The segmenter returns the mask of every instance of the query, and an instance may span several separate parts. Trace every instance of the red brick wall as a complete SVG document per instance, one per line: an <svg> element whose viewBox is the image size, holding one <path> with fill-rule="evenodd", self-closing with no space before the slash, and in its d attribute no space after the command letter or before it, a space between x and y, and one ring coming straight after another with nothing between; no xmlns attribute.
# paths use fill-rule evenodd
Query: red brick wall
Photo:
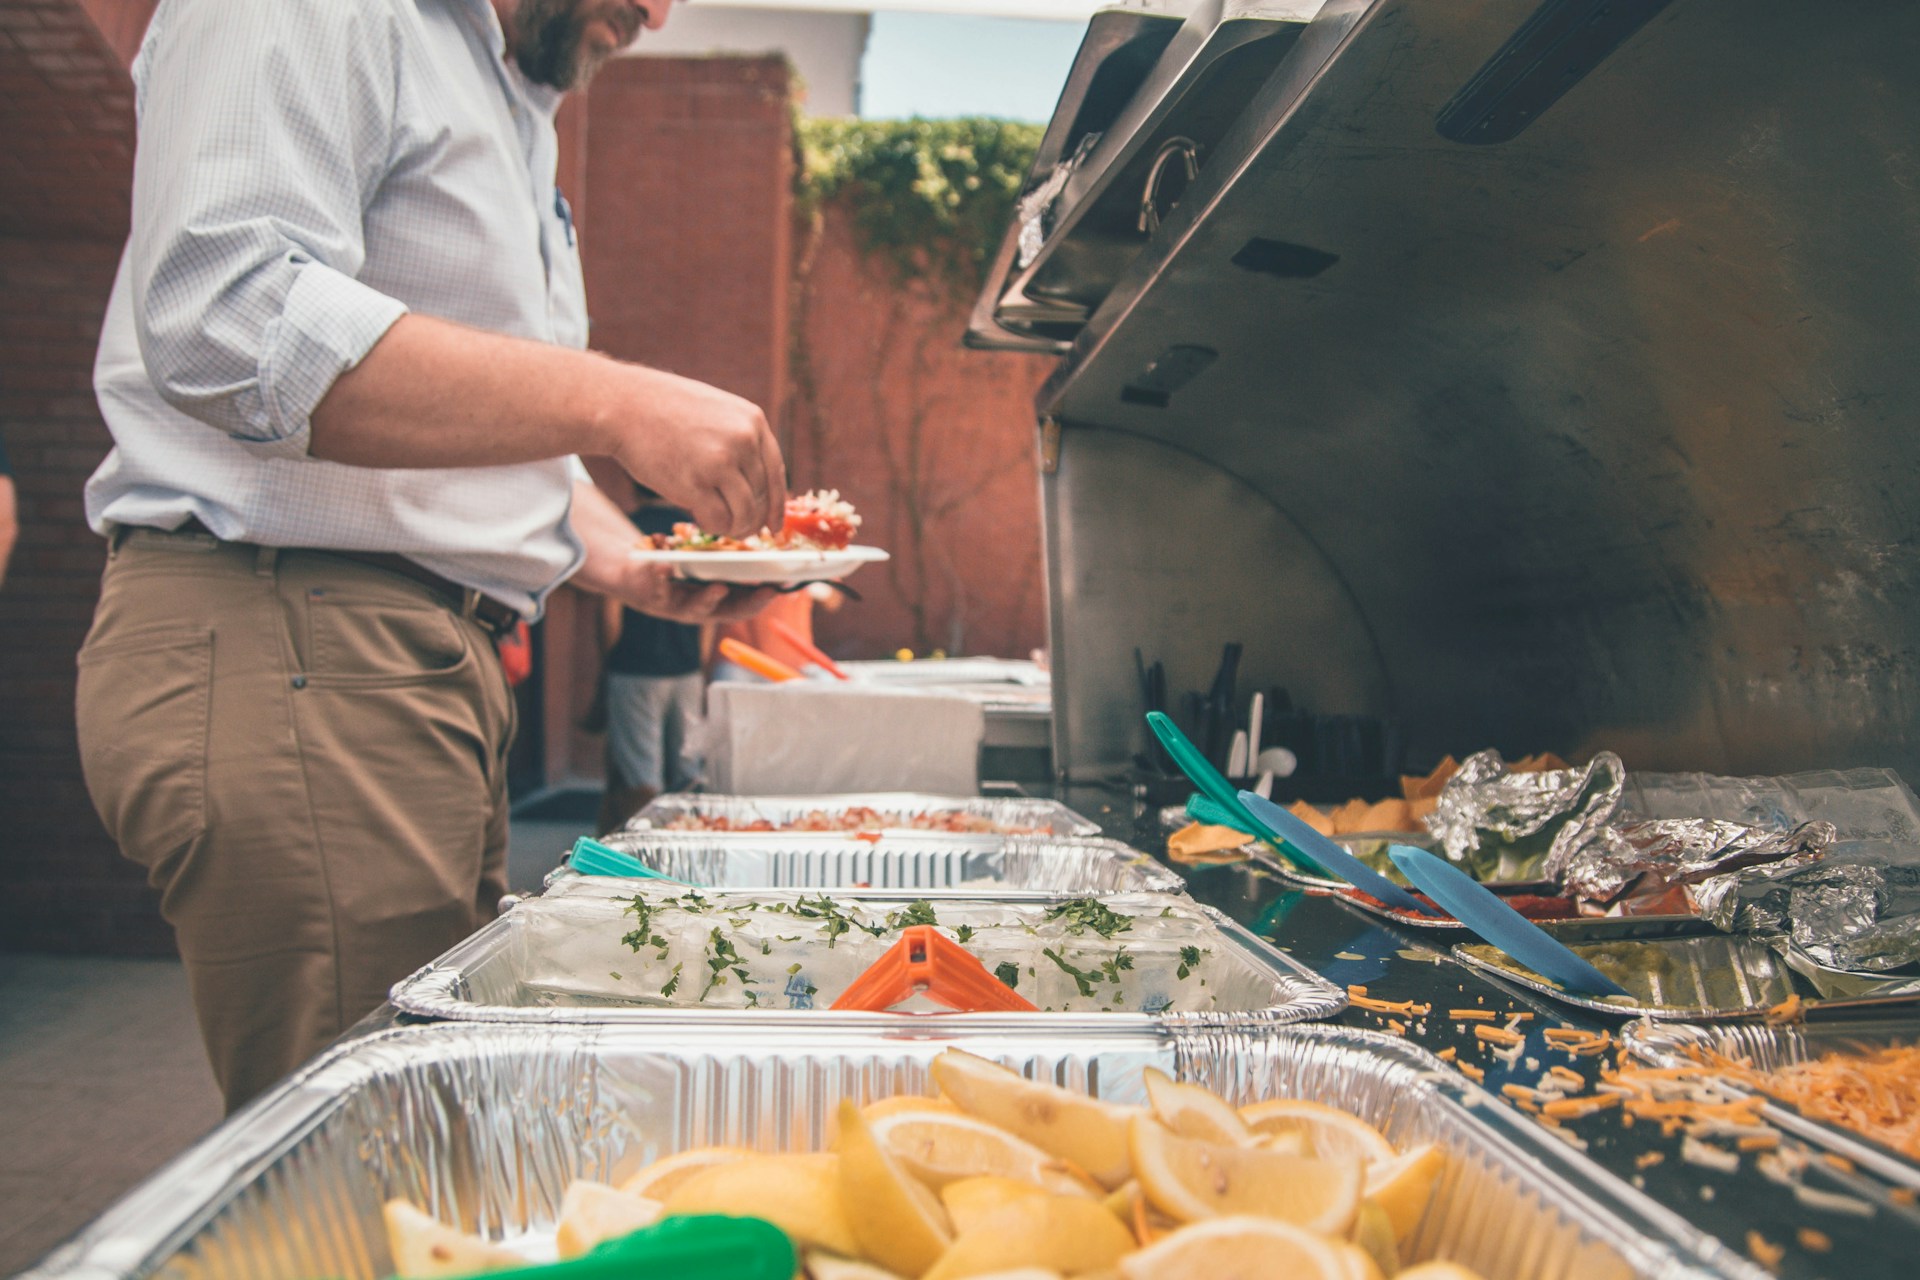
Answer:
<svg viewBox="0 0 1920 1280"><path fill-rule="evenodd" d="M0 947L155 954L172 948L140 871L122 861L96 820L82 784L73 727L74 657L91 616L105 548L83 524L81 485L110 445L91 393L91 366L98 330L126 226L133 136L130 87L115 45L133 48L151 3L87 0L95 18L68 0L0 0L0 145L0 427L16 474L22 531L0 599ZM112 44L93 21L113 24Z"/></svg>
<svg viewBox="0 0 1920 1280"><path fill-rule="evenodd" d="M1053 366L1051 359L965 350L960 344L968 299L952 298L923 286L901 287L885 260L869 260L858 252L845 208L830 208L801 250L788 424L795 484L838 488L867 515L861 539L889 549L894 559L851 580L864 599L815 620L818 638L835 657L882 657L902 647L1020 658L1045 642L1045 593L1040 540L1034 392Z"/></svg>

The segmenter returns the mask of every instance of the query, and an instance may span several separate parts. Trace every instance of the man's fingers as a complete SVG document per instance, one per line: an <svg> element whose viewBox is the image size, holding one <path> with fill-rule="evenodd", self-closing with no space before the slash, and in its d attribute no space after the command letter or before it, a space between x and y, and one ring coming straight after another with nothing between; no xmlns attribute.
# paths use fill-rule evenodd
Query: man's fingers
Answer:
<svg viewBox="0 0 1920 1280"><path fill-rule="evenodd" d="M707 489L694 497L686 504L695 524L701 529L712 533L731 528L731 516L725 496L717 489Z"/></svg>
<svg viewBox="0 0 1920 1280"><path fill-rule="evenodd" d="M722 478L718 490L729 510L729 523L725 526L730 537L746 538L760 531L764 523L759 517L760 506L750 487L748 479L743 473L736 472Z"/></svg>
<svg viewBox="0 0 1920 1280"><path fill-rule="evenodd" d="M767 513L765 525L778 532L784 523L787 492L785 464L779 445L772 432L768 430L762 433L762 455L767 481Z"/></svg>

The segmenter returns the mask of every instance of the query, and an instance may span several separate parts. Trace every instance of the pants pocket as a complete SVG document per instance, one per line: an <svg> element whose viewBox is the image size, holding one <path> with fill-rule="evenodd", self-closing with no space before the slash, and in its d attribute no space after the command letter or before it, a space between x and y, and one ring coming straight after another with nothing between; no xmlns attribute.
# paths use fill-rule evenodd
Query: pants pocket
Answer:
<svg viewBox="0 0 1920 1280"><path fill-rule="evenodd" d="M315 685L366 688L392 687L461 677L473 661L472 650L457 618L443 607L403 605L336 592L314 591L307 598L309 677Z"/></svg>
<svg viewBox="0 0 1920 1280"><path fill-rule="evenodd" d="M89 641L79 654L76 716L80 753L88 791L106 828L126 856L152 870L174 852L202 835L207 825L206 785L213 636L205 628L171 628Z"/></svg>

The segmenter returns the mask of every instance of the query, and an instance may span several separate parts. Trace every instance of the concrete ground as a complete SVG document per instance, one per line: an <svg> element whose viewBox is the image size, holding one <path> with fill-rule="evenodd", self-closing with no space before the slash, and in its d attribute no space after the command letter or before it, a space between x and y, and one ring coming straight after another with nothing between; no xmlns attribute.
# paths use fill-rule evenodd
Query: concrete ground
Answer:
<svg viewBox="0 0 1920 1280"><path fill-rule="evenodd" d="M183 969L174 961L0 954L0 1277L24 1270L221 1120L221 1103L201 1051ZM592 833L590 820L515 820L509 854L509 881L517 892L534 891L575 837Z"/></svg>

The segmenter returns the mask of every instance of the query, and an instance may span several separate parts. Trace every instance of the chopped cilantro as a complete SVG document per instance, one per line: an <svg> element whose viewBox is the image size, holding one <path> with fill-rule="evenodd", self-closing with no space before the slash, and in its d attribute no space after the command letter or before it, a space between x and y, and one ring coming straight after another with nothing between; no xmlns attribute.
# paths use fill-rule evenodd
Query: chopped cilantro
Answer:
<svg viewBox="0 0 1920 1280"><path fill-rule="evenodd" d="M1210 954L1209 950L1193 946L1183 946L1180 950L1180 962L1176 972L1177 978L1183 980L1189 977L1192 972L1200 966L1203 956Z"/></svg>
<svg viewBox="0 0 1920 1280"><path fill-rule="evenodd" d="M1043 951L1043 955L1051 961L1074 980L1081 996L1090 996L1094 995L1094 983L1101 981L1101 975L1096 972L1084 971L1072 965L1053 949L1049 948Z"/></svg>
<svg viewBox="0 0 1920 1280"><path fill-rule="evenodd" d="M681 979L682 963L676 963L669 978L662 988L660 994L664 997L671 998L677 990Z"/></svg>
<svg viewBox="0 0 1920 1280"><path fill-rule="evenodd" d="M1079 937L1090 930L1105 939L1112 939L1117 933L1131 930L1134 918L1113 911L1097 899L1089 897L1077 899L1048 909L1047 919L1062 921L1066 932Z"/></svg>
<svg viewBox="0 0 1920 1280"><path fill-rule="evenodd" d="M915 901L902 911L887 913L887 929L898 931L908 927L926 925L938 925L938 920L929 901L922 899Z"/></svg>
<svg viewBox="0 0 1920 1280"><path fill-rule="evenodd" d="M995 967L994 976L1003 984L1011 989L1017 989L1019 978L1018 966L1011 962L1002 962Z"/></svg>
<svg viewBox="0 0 1920 1280"><path fill-rule="evenodd" d="M965 944L971 941L975 931L971 925L962 924L955 927L955 935L958 943Z"/></svg>

